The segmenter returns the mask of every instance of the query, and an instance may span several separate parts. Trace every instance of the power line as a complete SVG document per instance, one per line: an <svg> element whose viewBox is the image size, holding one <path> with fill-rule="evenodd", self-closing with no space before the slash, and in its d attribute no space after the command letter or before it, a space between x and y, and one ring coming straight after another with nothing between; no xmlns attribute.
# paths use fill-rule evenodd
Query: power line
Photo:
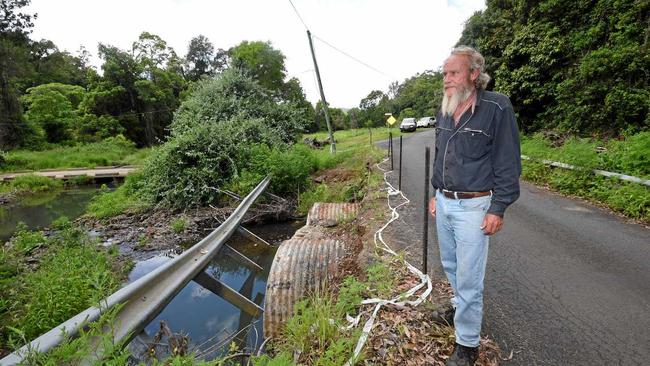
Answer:
<svg viewBox="0 0 650 366"><path fill-rule="evenodd" d="M383 72L351 55L327 42L319 37L315 35L313 35L313 37L324 43L326 45L337 51L350 58L357 62L378 73L388 77L394 80L397 80L398 78Z"/></svg>
<svg viewBox="0 0 650 366"><path fill-rule="evenodd" d="M305 29L309 29L308 28L306 24L303 19L299 13L291 0L289 0L289 1L295 12L298 17L302 23L304 25Z"/></svg>

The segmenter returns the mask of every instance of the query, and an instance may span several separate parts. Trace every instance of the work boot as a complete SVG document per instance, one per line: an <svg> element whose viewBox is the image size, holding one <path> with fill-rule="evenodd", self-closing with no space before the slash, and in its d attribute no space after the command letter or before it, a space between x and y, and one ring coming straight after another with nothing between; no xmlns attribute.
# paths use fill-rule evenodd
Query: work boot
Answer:
<svg viewBox="0 0 650 366"><path fill-rule="evenodd" d="M432 313L432 321L441 325L448 326L454 326L455 308L450 306L445 308L440 308Z"/></svg>
<svg viewBox="0 0 650 366"><path fill-rule="evenodd" d="M473 366L478 357L478 347L467 347L456 343L455 347L453 352L447 361L445 366Z"/></svg>

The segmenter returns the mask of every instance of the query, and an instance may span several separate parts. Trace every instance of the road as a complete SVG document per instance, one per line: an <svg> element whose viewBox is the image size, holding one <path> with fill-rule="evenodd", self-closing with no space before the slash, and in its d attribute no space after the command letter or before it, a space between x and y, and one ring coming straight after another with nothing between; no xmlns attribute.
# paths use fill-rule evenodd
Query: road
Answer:
<svg viewBox="0 0 650 366"><path fill-rule="evenodd" d="M650 230L638 224L629 223L610 212L579 200L567 198L522 181L520 199L507 210L503 230L491 239L485 284L483 334L497 341L506 356L512 351L515 357L504 365L650 365ZM421 263L424 174L424 146L433 146L434 132L430 130L404 137L402 191L412 202L402 210L399 221L387 231L387 236L392 239L395 247L406 250L415 265ZM434 222L430 219L429 234L429 272L436 276L441 276ZM389 180L397 186L399 147L399 140L395 139L395 169Z"/></svg>

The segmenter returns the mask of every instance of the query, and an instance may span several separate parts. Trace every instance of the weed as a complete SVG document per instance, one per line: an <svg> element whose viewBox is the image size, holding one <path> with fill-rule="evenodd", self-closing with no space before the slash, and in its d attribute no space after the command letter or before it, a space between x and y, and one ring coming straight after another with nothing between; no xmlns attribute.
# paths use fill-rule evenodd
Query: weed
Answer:
<svg viewBox="0 0 650 366"><path fill-rule="evenodd" d="M188 222L186 221L188 220L183 217L179 217L174 219L171 223L171 228L173 232L179 234L183 232L188 226Z"/></svg>
<svg viewBox="0 0 650 366"><path fill-rule="evenodd" d="M396 280L392 273L391 269L389 268L389 264L381 260L379 260L366 269L367 277L367 281L370 286L371 297L382 298L388 298L392 293Z"/></svg>
<svg viewBox="0 0 650 366"><path fill-rule="evenodd" d="M365 290L365 285L351 276L349 276L344 279L340 288L336 305L337 311L341 314L353 314L363 299L362 295Z"/></svg>

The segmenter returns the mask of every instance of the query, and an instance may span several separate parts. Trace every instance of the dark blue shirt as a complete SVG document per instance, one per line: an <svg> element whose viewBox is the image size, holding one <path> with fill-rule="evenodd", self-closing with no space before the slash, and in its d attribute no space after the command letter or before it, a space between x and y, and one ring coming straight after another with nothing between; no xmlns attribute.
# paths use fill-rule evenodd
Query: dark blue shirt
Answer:
<svg viewBox="0 0 650 366"><path fill-rule="evenodd" d="M500 93L478 90L476 102L473 113L471 108L462 115L456 127L452 116L444 116L439 112L435 148L433 175L431 181L434 188L454 191L473 192L494 191L488 212L502 217L507 207L519 197L519 177L521 173L520 149L518 128L512 106L508 97Z"/></svg>

